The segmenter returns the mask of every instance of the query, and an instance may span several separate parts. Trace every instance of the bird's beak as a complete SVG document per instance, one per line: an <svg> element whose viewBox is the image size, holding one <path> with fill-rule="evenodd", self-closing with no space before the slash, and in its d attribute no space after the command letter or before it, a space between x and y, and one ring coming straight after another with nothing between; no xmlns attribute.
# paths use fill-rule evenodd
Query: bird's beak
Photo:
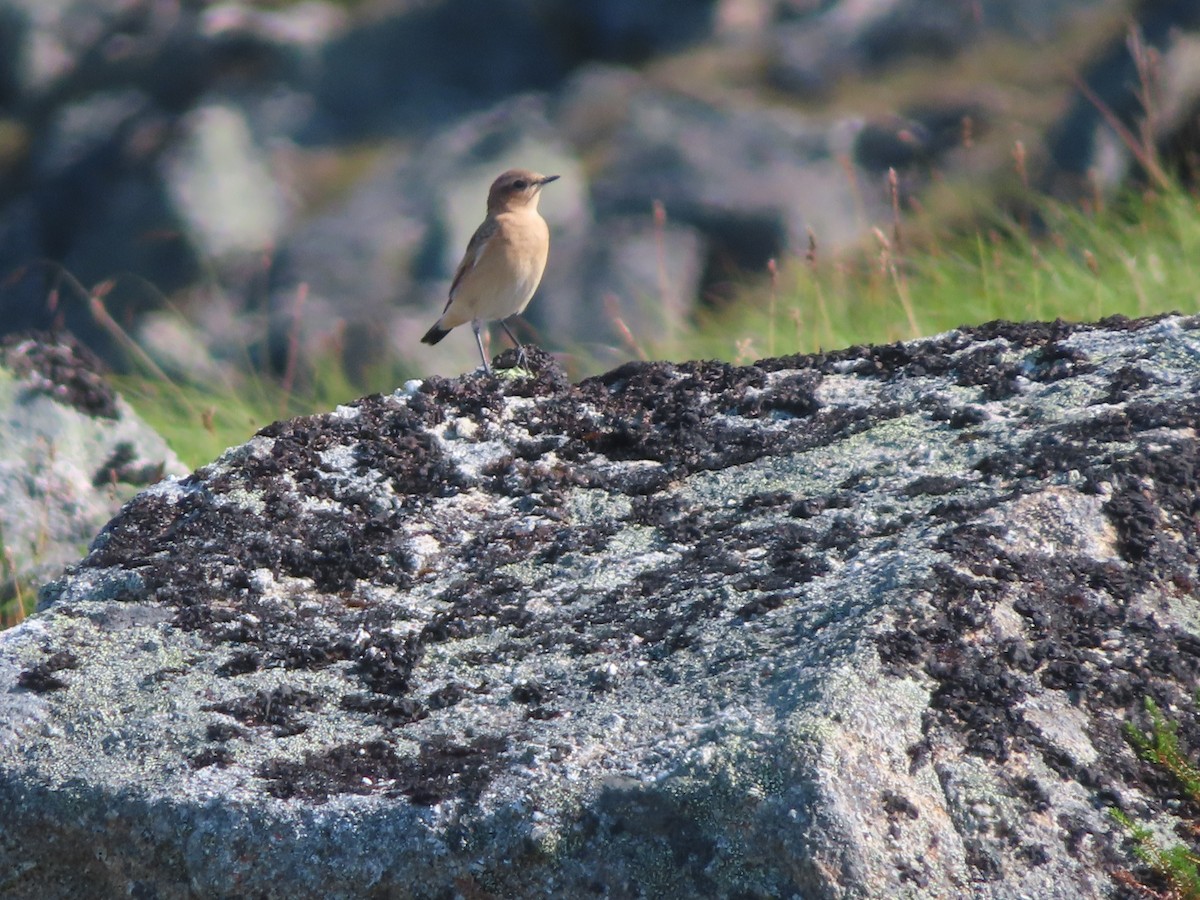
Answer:
<svg viewBox="0 0 1200 900"><path fill-rule="evenodd" d="M559 175L544 176L539 183L543 186L560 178Z"/></svg>

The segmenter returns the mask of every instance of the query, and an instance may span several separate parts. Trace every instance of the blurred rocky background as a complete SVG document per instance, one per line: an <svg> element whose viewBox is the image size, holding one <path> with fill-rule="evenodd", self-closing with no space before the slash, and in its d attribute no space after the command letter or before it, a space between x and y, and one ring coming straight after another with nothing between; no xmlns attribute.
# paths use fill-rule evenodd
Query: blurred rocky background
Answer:
<svg viewBox="0 0 1200 900"><path fill-rule="evenodd" d="M703 307L724 303L776 260L803 259L812 241L825 252L851 246L892 221L891 168L903 213L962 218L1028 188L1081 199L1107 196L1146 166L1129 138L1152 141L1185 178L1196 156L1200 89L1200 3L1190 0L551 0L212 3L183 0L3 0L0 4L0 330L66 325L119 368L127 334L171 373L194 379L246 361L282 370L300 358L336 351L353 377L386 363L415 374L458 372L473 366L470 335L427 349L417 339L440 310L454 265L482 213L486 186L495 174L515 163L564 176L543 196L554 244L544 284L519 332L591 370L630 356L629 335L667 339Z"/></svg>

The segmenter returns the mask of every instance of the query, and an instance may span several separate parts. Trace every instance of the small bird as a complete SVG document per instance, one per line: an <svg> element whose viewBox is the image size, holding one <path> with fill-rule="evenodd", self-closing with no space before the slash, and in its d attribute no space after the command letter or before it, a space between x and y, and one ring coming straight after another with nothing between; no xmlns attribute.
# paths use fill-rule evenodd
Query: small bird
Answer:
<svg viewBox="0 0 1200 900"><path fill-rule="evenodd" d="M549 246L549 229L537 209L541 189L560 176L546 176L523 169L512 169L500 175L491 185L487 200L487 216L472 236L453 278L447 303L441 316L421 340L429 345L438 344L453 328L470 321L485 370L490 375L492 370L483 348L481 329L484 322L497 319L519 350L524 350L504 320L523 311L538 287L547 262Z"/></svg>

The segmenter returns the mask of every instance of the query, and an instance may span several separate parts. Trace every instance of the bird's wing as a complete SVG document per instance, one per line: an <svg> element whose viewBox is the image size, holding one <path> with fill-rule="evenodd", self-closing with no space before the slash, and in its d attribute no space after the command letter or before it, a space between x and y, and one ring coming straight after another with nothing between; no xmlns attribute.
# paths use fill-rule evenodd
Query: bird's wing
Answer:
<svg viewBox="0 0 1200 900"><path fill-rule="evenodd" d="M498 225L494 219L488 218L476 230L469 241L463 257L454 275L449 291L447 303L443 313L448 309L454 298L456 290L463 278L478 262L488 241L498 231Z"/></svg>

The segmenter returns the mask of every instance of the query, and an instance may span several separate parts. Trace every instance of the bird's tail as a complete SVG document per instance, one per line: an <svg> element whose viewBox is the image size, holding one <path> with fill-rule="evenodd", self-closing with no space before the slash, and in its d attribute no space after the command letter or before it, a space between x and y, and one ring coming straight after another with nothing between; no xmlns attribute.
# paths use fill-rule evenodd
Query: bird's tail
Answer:
<svg viewBox="0 0 1200 900"><path fill-rule="evenodd" d="M421 338L421 342L432 345L434 345L441 341L449 332L449 330L440 328L438 323L435 323L425 335Z"/></svg>

